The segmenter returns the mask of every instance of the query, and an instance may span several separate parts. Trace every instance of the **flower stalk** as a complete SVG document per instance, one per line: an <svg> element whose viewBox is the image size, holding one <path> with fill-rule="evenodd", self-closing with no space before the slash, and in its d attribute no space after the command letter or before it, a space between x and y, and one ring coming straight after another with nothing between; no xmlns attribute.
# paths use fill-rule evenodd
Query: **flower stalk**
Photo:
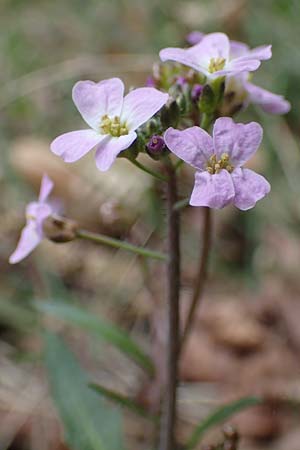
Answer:
<svg viewBox="0 0 300 450"><path fill-rule="evenodd" d="M176 173L173 167L168 166L169 178L167 185L167 198L166 202L167 208L168 234L168 249L169 257L167 271L167 312L168 326L167 349L167 367L165 393L161 422L160 437L160 450L174 450L176 440L175 436L176 422L176 402L177 394L178 372L179 340L180 336L179 323L179 305L180 283L180 233L179 212L174 207L177 201L177 190Z"/></svg>
<svg viewBox="0 0 300 450"><path fill-rule="evenodd" d="M151 250L147 248L136 246L127 242L123 241L100 234L87 231L82 229L78 229L75 235L79 238L91 241L98 244L102 244L110 246L132 252L144 257L150 258L163 261L167 261L168 259L167 255L156 251Z"/></svg>

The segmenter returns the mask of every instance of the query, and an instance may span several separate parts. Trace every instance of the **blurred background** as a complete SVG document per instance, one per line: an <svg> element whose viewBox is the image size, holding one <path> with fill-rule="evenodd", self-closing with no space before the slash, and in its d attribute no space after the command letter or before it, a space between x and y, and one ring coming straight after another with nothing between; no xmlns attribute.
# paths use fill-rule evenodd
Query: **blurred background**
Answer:
<svg viewBox="0 0 300 450"><path fill-rule="evenodd" d="M121 158L108 173L98 173L91 153L76 164L66 165L48 151L50 142L60 133L83 128L83 122L71 99L72 85L80 79L99 80L113 76L122 77L127 87L144 85L161 48L185 45L185 36L191 31L224 31L233 39L247 42L251 47L272 43L273 59L264 63L254 76L255 83L286 97L293 106L287 117L269 116L252 107L237 117L242 121L257 120L265 127L262 150L250 164L272 183L272 193L252 211L245 213L230 207L214 214L214 239L209 280L195 327L180 363L181 383L179 390L179 438L184 440L195 424L210 411L222 403L247 395L265 396L265 406L252 408L231 419L241 435L241 450L299 450L300 360L300 285L299 274L300 252L300 163L299 142L300 96L299 82L300 62L299 36L300 4L297 0L186 0L86 0L49 1L45 0L0 0L0 138L1 154L0 177L1 188L0 255L0 448L14 450L67 449L60 423L49 392L41 331L49 329L64 336L91 379L137 398L142 405L153 405L157 394L157 380L149 383L132 363L110 346L92 338L80 328L37 311L36 304L46 301L75 305L117 324L139 342L160 367L162 338L165 327L160 311L163 306L163 267L157 263L147 266L137 257L120 251L75 241L61 246L46 241L27 259L15 267L7 264L23 226L25 204L37 195L42 174L46 171L55 183L54 196L60 199L66 215L78 220L82 227L158 249L163 249L164 221L161 186ZM182 214L183 240L183 310L189 299L197 262L201 209L187 208ZM139 418L126 414L123 429L127 448L150 449L152 430ZM185 168L180 187L182 198L190 193L194 172ZM205 442L212 443L219 439L219 428L206 435ZM49 361L50 372L59 361Z"/></svg>

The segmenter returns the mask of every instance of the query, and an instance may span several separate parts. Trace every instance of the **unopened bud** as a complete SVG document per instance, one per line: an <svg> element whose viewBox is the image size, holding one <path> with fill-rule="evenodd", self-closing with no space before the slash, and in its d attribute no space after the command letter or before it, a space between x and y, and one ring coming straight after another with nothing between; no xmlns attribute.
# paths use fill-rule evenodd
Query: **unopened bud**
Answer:
<svg viewBox="0 0 300 450"><path fill-rule="evenodd" d="M165 148L166 147L165 144L163 137L158 135L153 135L147 144L147 149L150 154L156 156L161 154Z"/></svg>
<svg viewBox="0 0 300 450"><path fill-rule="evenodd" d="M46 238L54 242L59 243L63 243L71 241L76 239L76 233L78 228L78 224L74 220L58 216L51 216L44 220L43 225L43 232Z"/></svg>
<svg viewBox="0 0 300 450"><path fill-rule="evenodd" d="M203 85L197 84L195 84L192 89L191 93L191 97L194 102L197 102L199 100L200 96L202 93L203 89Z"/></svg>
<svg viewBox="0 0 300 450"><path fill-rule="evenodd" d="M153 87L155 88L157 84L155 78L152 76L148 76L150 77L147 77L145 85L147 86L145 87Z"/></svg>
<svg viewBox="0 0 300 450"><path fill-rule="evenodd" d="M146 129L148 134L151 135L156 133L159 127L159 124L157 120L153 118L147 122Z"/></svg>

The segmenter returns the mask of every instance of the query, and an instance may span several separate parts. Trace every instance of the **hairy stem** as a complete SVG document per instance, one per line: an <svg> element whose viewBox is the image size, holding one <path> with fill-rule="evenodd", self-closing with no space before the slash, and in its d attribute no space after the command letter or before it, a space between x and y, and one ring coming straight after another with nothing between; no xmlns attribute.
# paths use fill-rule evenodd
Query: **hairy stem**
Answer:
<svg viewBox="0 0 300 450"><path fill-rule="evenodd" d="M179 336L179 303L180 281L180 251L179 228L179 212L173 207L177 200L177 190L175 169L168 165L169 179L167 186L167 207L168 229L168 248L169 258L167 272L167 307L168 327L167 350L167 365L165 395L161 422L160 439L160 450L174 450L176 443L175 435L176 415L176 396L178 376Z"/></svg>
<svg viewBox="0 0 300 450"><path fill-rule="evenodd" d="M129 251L145 257L151 258L164 261L168 259L167 255L159 252L148 249L148 248L136 246L127 242L123 241L103 235L80 229L76 231L76 236L79 238L92 241L98 244L102 244Z"/></svg>
<svg viewBox="0 0 300 450"><path fill-rule="evenodd" d="M210 208L204 206L203 211L203 217L202 240L202 244L200 254L199 267L196 275L194 288L191 302L182 336L181 343L181 350L184 345L191 329L193 324L195 312L199 304L199 302L203 293L205 283L207 276L207 272L208 260L211 244L211 226L212 228L211 212Z"/></svg>

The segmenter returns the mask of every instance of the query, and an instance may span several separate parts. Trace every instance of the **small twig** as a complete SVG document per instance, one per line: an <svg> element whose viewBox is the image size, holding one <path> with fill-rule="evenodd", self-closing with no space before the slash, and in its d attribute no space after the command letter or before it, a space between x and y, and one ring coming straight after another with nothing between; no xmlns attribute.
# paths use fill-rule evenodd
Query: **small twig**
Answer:
<svg viewBox="0 0 300 450"><path fill-rule="evenodd" d="M136 246L127 242L123 241L103 235L80 229L76 231L76 237L92 241L96 243L110 246L133 252L142 256L164 261L168 260L167 255L147 248L143 247Z"/></svg>
<svg viewBox="0 0 300 450"><path fill-rule="evenodd" d="M208 260L211 244L211 211L209 207L204 207L203 212L204 216L203 217L202 240L202 244L200 256L199 267L196 276L192 300L188 313L184 329L182 334L181 345L181 351L182 349L193 324L195 312L197 308L203 292L205 283L207 276L207 272Z"/></svg>

